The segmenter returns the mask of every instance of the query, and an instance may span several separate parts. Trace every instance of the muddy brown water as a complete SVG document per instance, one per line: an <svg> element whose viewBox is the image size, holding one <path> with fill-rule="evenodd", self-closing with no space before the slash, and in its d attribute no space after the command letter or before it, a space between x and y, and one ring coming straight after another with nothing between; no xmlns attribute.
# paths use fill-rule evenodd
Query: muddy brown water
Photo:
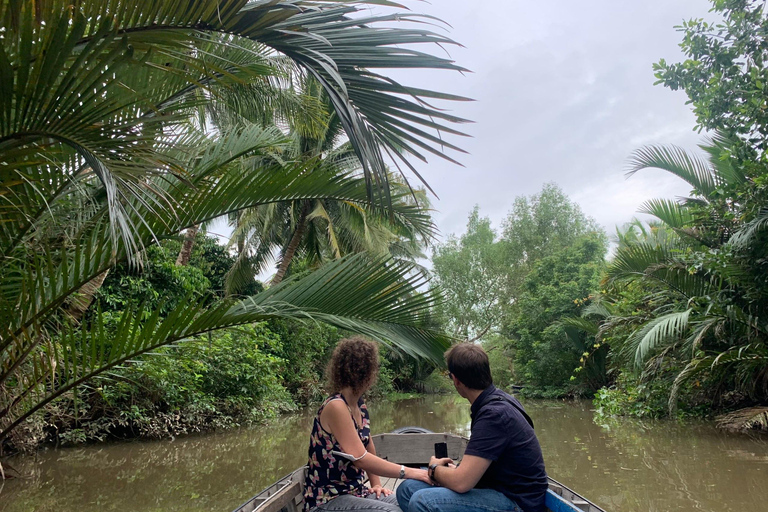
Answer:
<svg viewBox="0 0 768 512"><path fill-rule="evenodd" d="M0 495L0 512L182 511L230 511L267 485L305 463L308 434L314 411L307 410L278 419L269 425L217 434L200 435L161 441L112 443L73 448L46 449L33 456L17 457L9 462L27 477L4 482ZM549 474L611 512L659 512L676 511L755 512L768 511L768 439L721 433L706 423L643 422L620 420L601 425L594 422L590 402L526 401L525 406L535 421ZM433 430L468 435L469 403L455 396L430 396L393 402L369 402L373 433L388 432L400 426L417 425Z"/></svg>

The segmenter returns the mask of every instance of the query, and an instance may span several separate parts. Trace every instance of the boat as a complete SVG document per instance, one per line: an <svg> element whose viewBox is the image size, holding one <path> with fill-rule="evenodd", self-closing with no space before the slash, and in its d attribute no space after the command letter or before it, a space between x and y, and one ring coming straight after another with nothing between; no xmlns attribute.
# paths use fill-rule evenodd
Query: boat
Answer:
<svg viewBox="0 0 768 512"><path fill-rule="evenodd" d="M455 460L461 460L468 441L466 437L448 433L434 433L419 427L403 427L392 432L372 436L379 456L394 463L415 467L423 467L433 454L435 443L446 443L448 456ZM307 469L305 465L277 481L238 507L234 512L302 512L304 483ZM546 506L549 512L605 512L604 510L580 495L550 477L546 500ZM394 490L400 481L395 478L382 478L382 486Z"/></svg>

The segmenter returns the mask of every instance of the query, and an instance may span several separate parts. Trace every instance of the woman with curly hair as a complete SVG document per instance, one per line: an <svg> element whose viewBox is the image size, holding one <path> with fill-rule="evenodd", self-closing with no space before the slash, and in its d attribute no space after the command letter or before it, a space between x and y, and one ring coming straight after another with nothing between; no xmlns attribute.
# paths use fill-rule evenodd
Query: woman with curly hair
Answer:
<svg viewBox="0 0 768 512"><path fill-rule="evenodd" d="M410 478L430 483L426 470L406 467L389 462L376 456L376 451L370 432L368 412L362 396L374 383L378 374L378 349L376 344L361 337L353 337L340 341L334 351L326 371L332 393L321 405L314 421L310 439L308 471L305 483L305 512L371 511L400 512L394 493L382 487L380 477ZM369 478L370 488L363 487L366 472Z"/></svg>

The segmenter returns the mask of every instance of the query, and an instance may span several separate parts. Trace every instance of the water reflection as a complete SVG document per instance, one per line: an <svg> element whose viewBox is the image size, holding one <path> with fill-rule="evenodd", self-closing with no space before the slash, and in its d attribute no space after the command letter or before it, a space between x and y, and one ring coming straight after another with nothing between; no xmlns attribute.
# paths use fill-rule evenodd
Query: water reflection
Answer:
<svg viewBox="0 0 768 512"><path fill-rule="evenodd" d="M231 510L251 495L305 462L307 438L314 411L304 411L260 428L167 441L120 443L72 449L45 450L32 457L18 458L9 462L30 477L24 480L7 481L0 497L0 511L73 511L84 512L110 510L151 511L190 511ZM631 512L699 510L716 512L765 510L768 494L768 443L746 437L721 434L706 424L681 425L666 423L615 422L609 425L595 425L588 403L528 402L527 407L536 424L550 475L592 499L609 511ZM467 435L470 421L468 403L451 395L391 402L369 403L374 434L410 425Z"/></svg>

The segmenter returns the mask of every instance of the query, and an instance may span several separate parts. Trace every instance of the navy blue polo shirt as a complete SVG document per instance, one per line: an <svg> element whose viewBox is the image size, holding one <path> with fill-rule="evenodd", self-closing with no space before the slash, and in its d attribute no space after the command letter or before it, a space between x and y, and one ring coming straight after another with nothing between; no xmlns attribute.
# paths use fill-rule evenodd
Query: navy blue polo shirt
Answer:
<svg viewBox="0 0 768 512"><path fill-rule="evenodd" d="M548 483L542 452L534 431L521 412L505 400L493 400L480 407L486 398L494 394L514 401L519 405L516 399L491 385L474 401L471 407L472 424L471 436L464 453L493 461L475 488L490 488L498 491L514 501L526 512L545 512L545 499Z"/></svg>

